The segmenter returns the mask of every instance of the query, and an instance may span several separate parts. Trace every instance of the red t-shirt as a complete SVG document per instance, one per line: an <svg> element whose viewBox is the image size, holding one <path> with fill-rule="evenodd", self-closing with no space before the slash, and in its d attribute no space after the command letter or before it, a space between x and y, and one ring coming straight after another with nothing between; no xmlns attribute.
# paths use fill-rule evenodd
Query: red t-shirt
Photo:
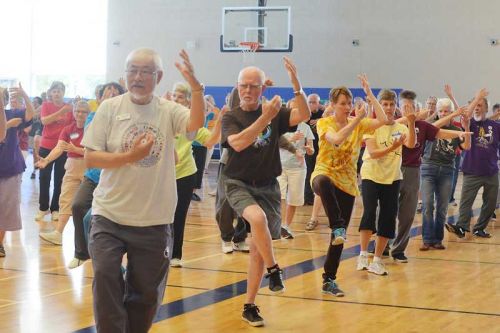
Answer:
<svg viewBox="0 0 500 333"><path fill-rule="evenodd" d="M81 143L82 137L83 139L84 129L82 128L78 128L75 121L73 123L63 128L63 129L60 134L59 139L59 140L64 141L68 143L72 143L74 146L82 148ZM68 152L67 155L70 158L80 158L84 156L73 152Z"/></svg>
<svg viewBox="0 0 500 333"><path fill-rule="evenodd" d="M425 121L417 120L415 123L415 129L417 138L415 148L411 149L403 146L402 159L402 166L419 167L421 164L421 158L425 145L426 141L434 141L439 129L433 125Z"/></svg>
<svg viewBox="0 0 500 333"><path fill-rule="evenodd" d="M67 112L58 120L50 124L44 125L42 135L40 146L44 148L52 150L57 144L58 139L60 134L64 127L72 123L74 120L73 116L71 112ZM41 118L48 116L60 110L65 105L57 106L51 102L44 102L41 107Z"/></svg>

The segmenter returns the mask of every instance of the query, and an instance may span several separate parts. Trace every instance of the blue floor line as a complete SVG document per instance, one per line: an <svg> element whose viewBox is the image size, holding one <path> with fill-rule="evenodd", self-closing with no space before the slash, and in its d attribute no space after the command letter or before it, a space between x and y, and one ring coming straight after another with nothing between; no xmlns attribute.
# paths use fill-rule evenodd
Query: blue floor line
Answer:
<svg viewBox="0 0 500 333"><path fill-rule="evenodd" d="M165 320L211 305L245 294L247 282L246 279L211 290L202 293L161 305L155 318L154 323ZM326 255L307 260L284 268L284 280L288 279L323 268ZM357 256L360 250L360 245L356 245L343 250L341 258L341 261L347 260ZM410 234L411 238L421 235L422 230L421 226L416 226L411 229ZM73 333L96 333L95 325L75 331ZM454 215L448 217L447 222L452 223L456 220ZM268 281L264 279L260 287L264 287L268 286ZM475 209L472 214L478 216L480 209ZM371 245L373 245L374 241L370 241Z"/></svg>

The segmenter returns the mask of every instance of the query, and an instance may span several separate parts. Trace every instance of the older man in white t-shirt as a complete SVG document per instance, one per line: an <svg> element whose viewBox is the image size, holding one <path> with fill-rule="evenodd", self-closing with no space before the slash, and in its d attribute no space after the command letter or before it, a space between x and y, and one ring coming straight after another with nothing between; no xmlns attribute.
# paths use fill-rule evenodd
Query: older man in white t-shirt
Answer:
<svg viewBox="0 0 500 333"><path fill-rule="evenodd" d="M156 51L149 49L137 49L130 53L126 61L126 73L128 93L104 101L99 107L94 120L86 131L82 144L85 148L85 160L88 167L103 168L99 184L94 193L92 225L89 240L89 249L94 271L93 291L95 319L98 332L147 332L151 326L165 290L172 240L171 226L177 201L175 186L174 135L194 131L204 124L204 110L203 87L196 79L187 52L180 52L183 63L175 63L178 69L190 85L193 92L191 110L173 102L154 96L154 89L163 77L162 61ZM122 258L126 252L128 261L125 279L120 272Z"/></svg>

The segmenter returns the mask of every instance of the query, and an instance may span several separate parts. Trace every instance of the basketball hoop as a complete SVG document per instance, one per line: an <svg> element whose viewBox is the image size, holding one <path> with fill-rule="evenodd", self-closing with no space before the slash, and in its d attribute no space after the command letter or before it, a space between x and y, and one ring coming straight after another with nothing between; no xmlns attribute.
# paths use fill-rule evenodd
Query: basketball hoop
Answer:
<svg viewBox="0 0 500 333"><path fill-rule="evenodd" d="M253 65L254 63L255 58L255 54L261 45L257 42L240 42L239 45L241 47L241 51L243 55L243 64L246 65Z"/></svg>

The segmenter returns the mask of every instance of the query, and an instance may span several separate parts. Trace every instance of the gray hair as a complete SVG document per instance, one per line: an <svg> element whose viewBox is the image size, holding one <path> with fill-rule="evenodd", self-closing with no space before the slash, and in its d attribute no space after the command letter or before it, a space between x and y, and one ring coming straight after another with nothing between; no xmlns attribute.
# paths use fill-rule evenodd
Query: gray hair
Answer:
<svg viewBox="0 0 500 333"><path fill-rule="evenodd" d="M308 98L315 97L319 100L317 101L320 101L320 96L318 94L314 93L310 94L307 96L308 101L310 99Z"/></svg>
<svg viewBox="0 0 500 333"><path fill-rule="evenodd" d="M449 107L450 111L453 112L454 110L454 105L452 101L448 98L439 98L436 105L436 110L439 111L445 107Z"/></svg>
<svg viewBox="0 0 500 333"><path fill-rule="evenodd" d="M174 92L177 91L184 94L188 100L191 98L191 89L189 85L185 83L181 82L178 82L174 84L173 89Z"/></svg>
<svg viewBox="0 0 500 333"><path fill-rule="evenodd" d="M125 64L127 68L132 59L138 56L147 56L152 58L155 65L155 69L158 71L163 71L163 66L161 58L158 53L154 50L150 48L139 48L130 52L126 59L126 60Z"/></svg>
<svg viewBox="0 0 500 333"><path fill-rule="evenodd" d="M81 100L78 101L78 102L74 104L74 110L81 108L85 109L90 112L90 107L87 101Z"/></svg>
<svg viewBox="0 0 500 333"><path fill-rule="evenodd" d="M253 66L249 66L242 69L239 73L238 78L238 82L241 82L241 77L242 79L243 75L249 72L257 72L260 77L262 86L265 83L266 79L266 77L264 71L257 67Z"/></svg>

